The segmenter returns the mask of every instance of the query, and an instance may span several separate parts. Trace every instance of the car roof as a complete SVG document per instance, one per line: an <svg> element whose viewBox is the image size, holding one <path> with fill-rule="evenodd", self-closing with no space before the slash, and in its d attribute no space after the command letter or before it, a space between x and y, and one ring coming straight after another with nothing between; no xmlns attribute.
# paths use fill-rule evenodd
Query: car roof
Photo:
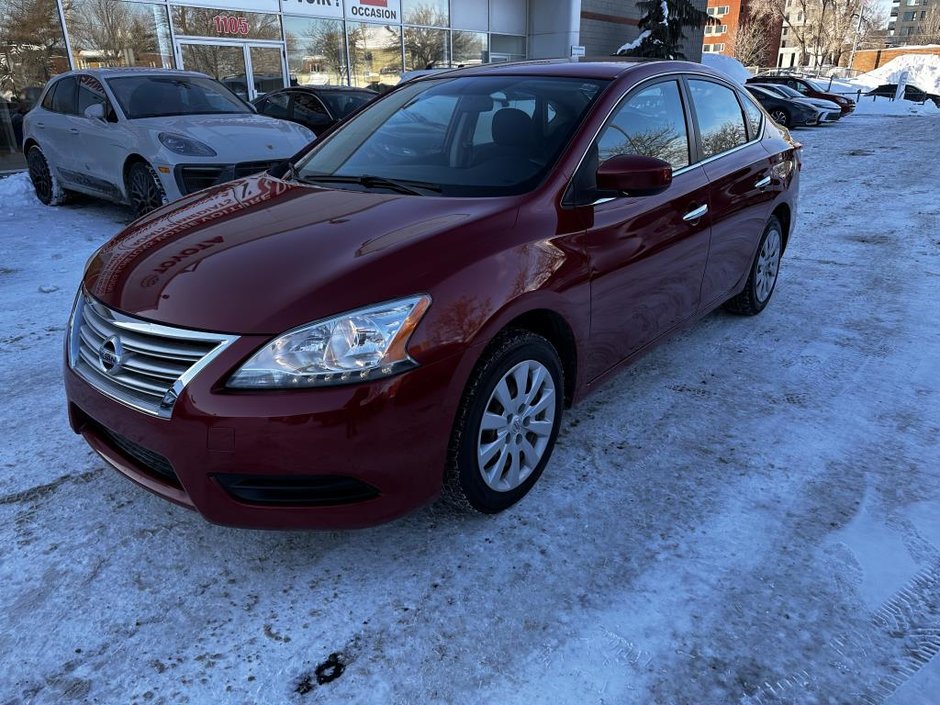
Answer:
<svg viewBox="0 0 940 705"><path fill-rule="evenodd" d="M121 77L128 76L186 76L210 78L207 74L199 72L171 69L161 69L141 67L125 67L123 68L102 68L82 69L66 72L55 77L82 74L91 75L100 79Z"/></svg>
<svg viewBox="0 0 940 705"><path fill-rule="evenodd" d="M479 65L437 72L424 76L416 77L412 81L419 81L445 77L468 76L513 75L565 77L592 79L615 79L652 63L658 64L663 71L693 71L719 75L701 64L693 62L656 60L632 59L617 57L604 57L599 59L583 60L575 62L565 59L536 60Z"/></svg>
<svg viewBox="0 0 940 705"><path fill-rule="evenodd" d="M300 85L290 86L281 89L277 89L278 91L287 90L305 90L313 92L351 92L366 93L378 96L377 92L364 87L331 85L316 85L309 84L305 85Z"/></svg>

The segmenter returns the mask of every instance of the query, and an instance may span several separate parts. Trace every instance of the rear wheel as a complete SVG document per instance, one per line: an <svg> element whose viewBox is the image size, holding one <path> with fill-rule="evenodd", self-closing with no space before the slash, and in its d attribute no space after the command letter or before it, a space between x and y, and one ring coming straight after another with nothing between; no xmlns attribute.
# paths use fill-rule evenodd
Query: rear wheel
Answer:
<svg viewBox="0 0 940 705"><path fill-rule="evenodd" d="M67 199L67 192L61 187L44 154L38 146L32 146L28 152L27 157L28 172L37 197L45 205L55 206L64 203Z"/></svg>
<svg viewBox="0 0 940 705"><path fill-rule="evenodd" d="M725 308L732 312L747 315L757 315L767 306L775 287L783 248L783 229L779 220L773 215L768 222L763 235L747 281L742 292L725 303Z"/></svg>
<svg viewBox="0 0 940 705"><path fill-rule="evenodd" d="M509 331L498 337L473 374L465 392L453 431L444 493L451 502L486 513L498 513L518 502L535 484L548 462L554 446L561 420L564 383L563 368L557 352L547 339L527 331Z"/></svg>
<svg viewBox="0 0 940 705"><path fill-rule="evenodd" d="M786 110L778 108L771 111L770 114L771 118L780 125L784 127L789 127L790 123L790 118L788 113Z"/></svg>
<svg viewBox="0 0 940 705"><path fill-rule="evenodd" d="M166 195L158 176L151 166L144 162L136 162L129 168L126 179L126 184L128 199L136 217L140 217L166 203Z"/></svg>

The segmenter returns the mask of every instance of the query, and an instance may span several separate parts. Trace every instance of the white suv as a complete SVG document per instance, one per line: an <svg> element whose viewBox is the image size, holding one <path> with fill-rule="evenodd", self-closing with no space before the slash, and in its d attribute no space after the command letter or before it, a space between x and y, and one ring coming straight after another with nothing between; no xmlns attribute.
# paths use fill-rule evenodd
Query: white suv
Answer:
<svg viewBox="0 0 940 705"><path fill-rule="evenodd" d="M38 104L24 119L23 148L37 196L44 204L55 205L62 202L71 190L130 204L138 216L191 192L260 171L290 157L315 138L313 132L297 124L260 115L219 82L201 73L169 70L99 69L63 73L48 83Z"/></svg>

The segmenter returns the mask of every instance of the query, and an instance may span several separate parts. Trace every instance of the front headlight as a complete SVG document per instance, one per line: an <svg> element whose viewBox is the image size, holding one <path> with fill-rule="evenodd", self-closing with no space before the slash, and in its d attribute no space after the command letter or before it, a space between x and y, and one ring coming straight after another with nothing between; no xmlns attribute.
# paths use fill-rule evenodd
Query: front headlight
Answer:
<svg viewBox="0 0 940 705"><path fill-rule="evenodd" d="M245 389L279 389L356 383L390 376L418 365L406 352L407 341L432 301L428 295L419 295L357 310L295 329L269 342L240 367L227 383L228 388Z"/></svg>
<svg viewBox="0 0 940 705"><path fill-rule="evenodd" d="M162 132L157 135L159 140L168 150L183 155L212 157L217 156L217 152L209 146L197 140L177 134Z"/></svg>

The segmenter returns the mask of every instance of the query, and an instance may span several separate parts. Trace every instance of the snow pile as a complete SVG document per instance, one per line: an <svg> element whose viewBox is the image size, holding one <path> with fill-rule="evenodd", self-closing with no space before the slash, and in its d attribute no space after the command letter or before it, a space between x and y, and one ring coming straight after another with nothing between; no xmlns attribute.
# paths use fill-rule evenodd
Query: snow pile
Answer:
<svg viewBox="0 0 940 705"><path fill-rule="evenodd" d="M5 207L34 205L38 203L32 184L26 172L20 172L4 178L0 178L0 202Z"/></svg>
<svg viewBox="0 0 940 705"><path fill-rule="evenodd" d="M724 74L736 82L743 84L753 75L744 67L742 63L733 58L719 54L713 53L703 53L701 63Z"/></svg>
<svg viewBox="0 0 940 705"><path fill-rule="evenodd" d="M894 101L886 97L871 97L863 95L857 102L855 113L863 115L895 115L899 116L916 115L923 115L935 117L940 117L940 109L930 100L926 101L923 105L905 100Z"/></svg>
<svg viewBox="0 0 940 705"><path fill-rule="evenodd" d="M864 87L873 88L883 84L897 83L903 71L909 71L907 83L929 93L940 94L940 55L931 55L904 54L893 59L882 66L870 72L857 77L853 80Z"/></svg>

